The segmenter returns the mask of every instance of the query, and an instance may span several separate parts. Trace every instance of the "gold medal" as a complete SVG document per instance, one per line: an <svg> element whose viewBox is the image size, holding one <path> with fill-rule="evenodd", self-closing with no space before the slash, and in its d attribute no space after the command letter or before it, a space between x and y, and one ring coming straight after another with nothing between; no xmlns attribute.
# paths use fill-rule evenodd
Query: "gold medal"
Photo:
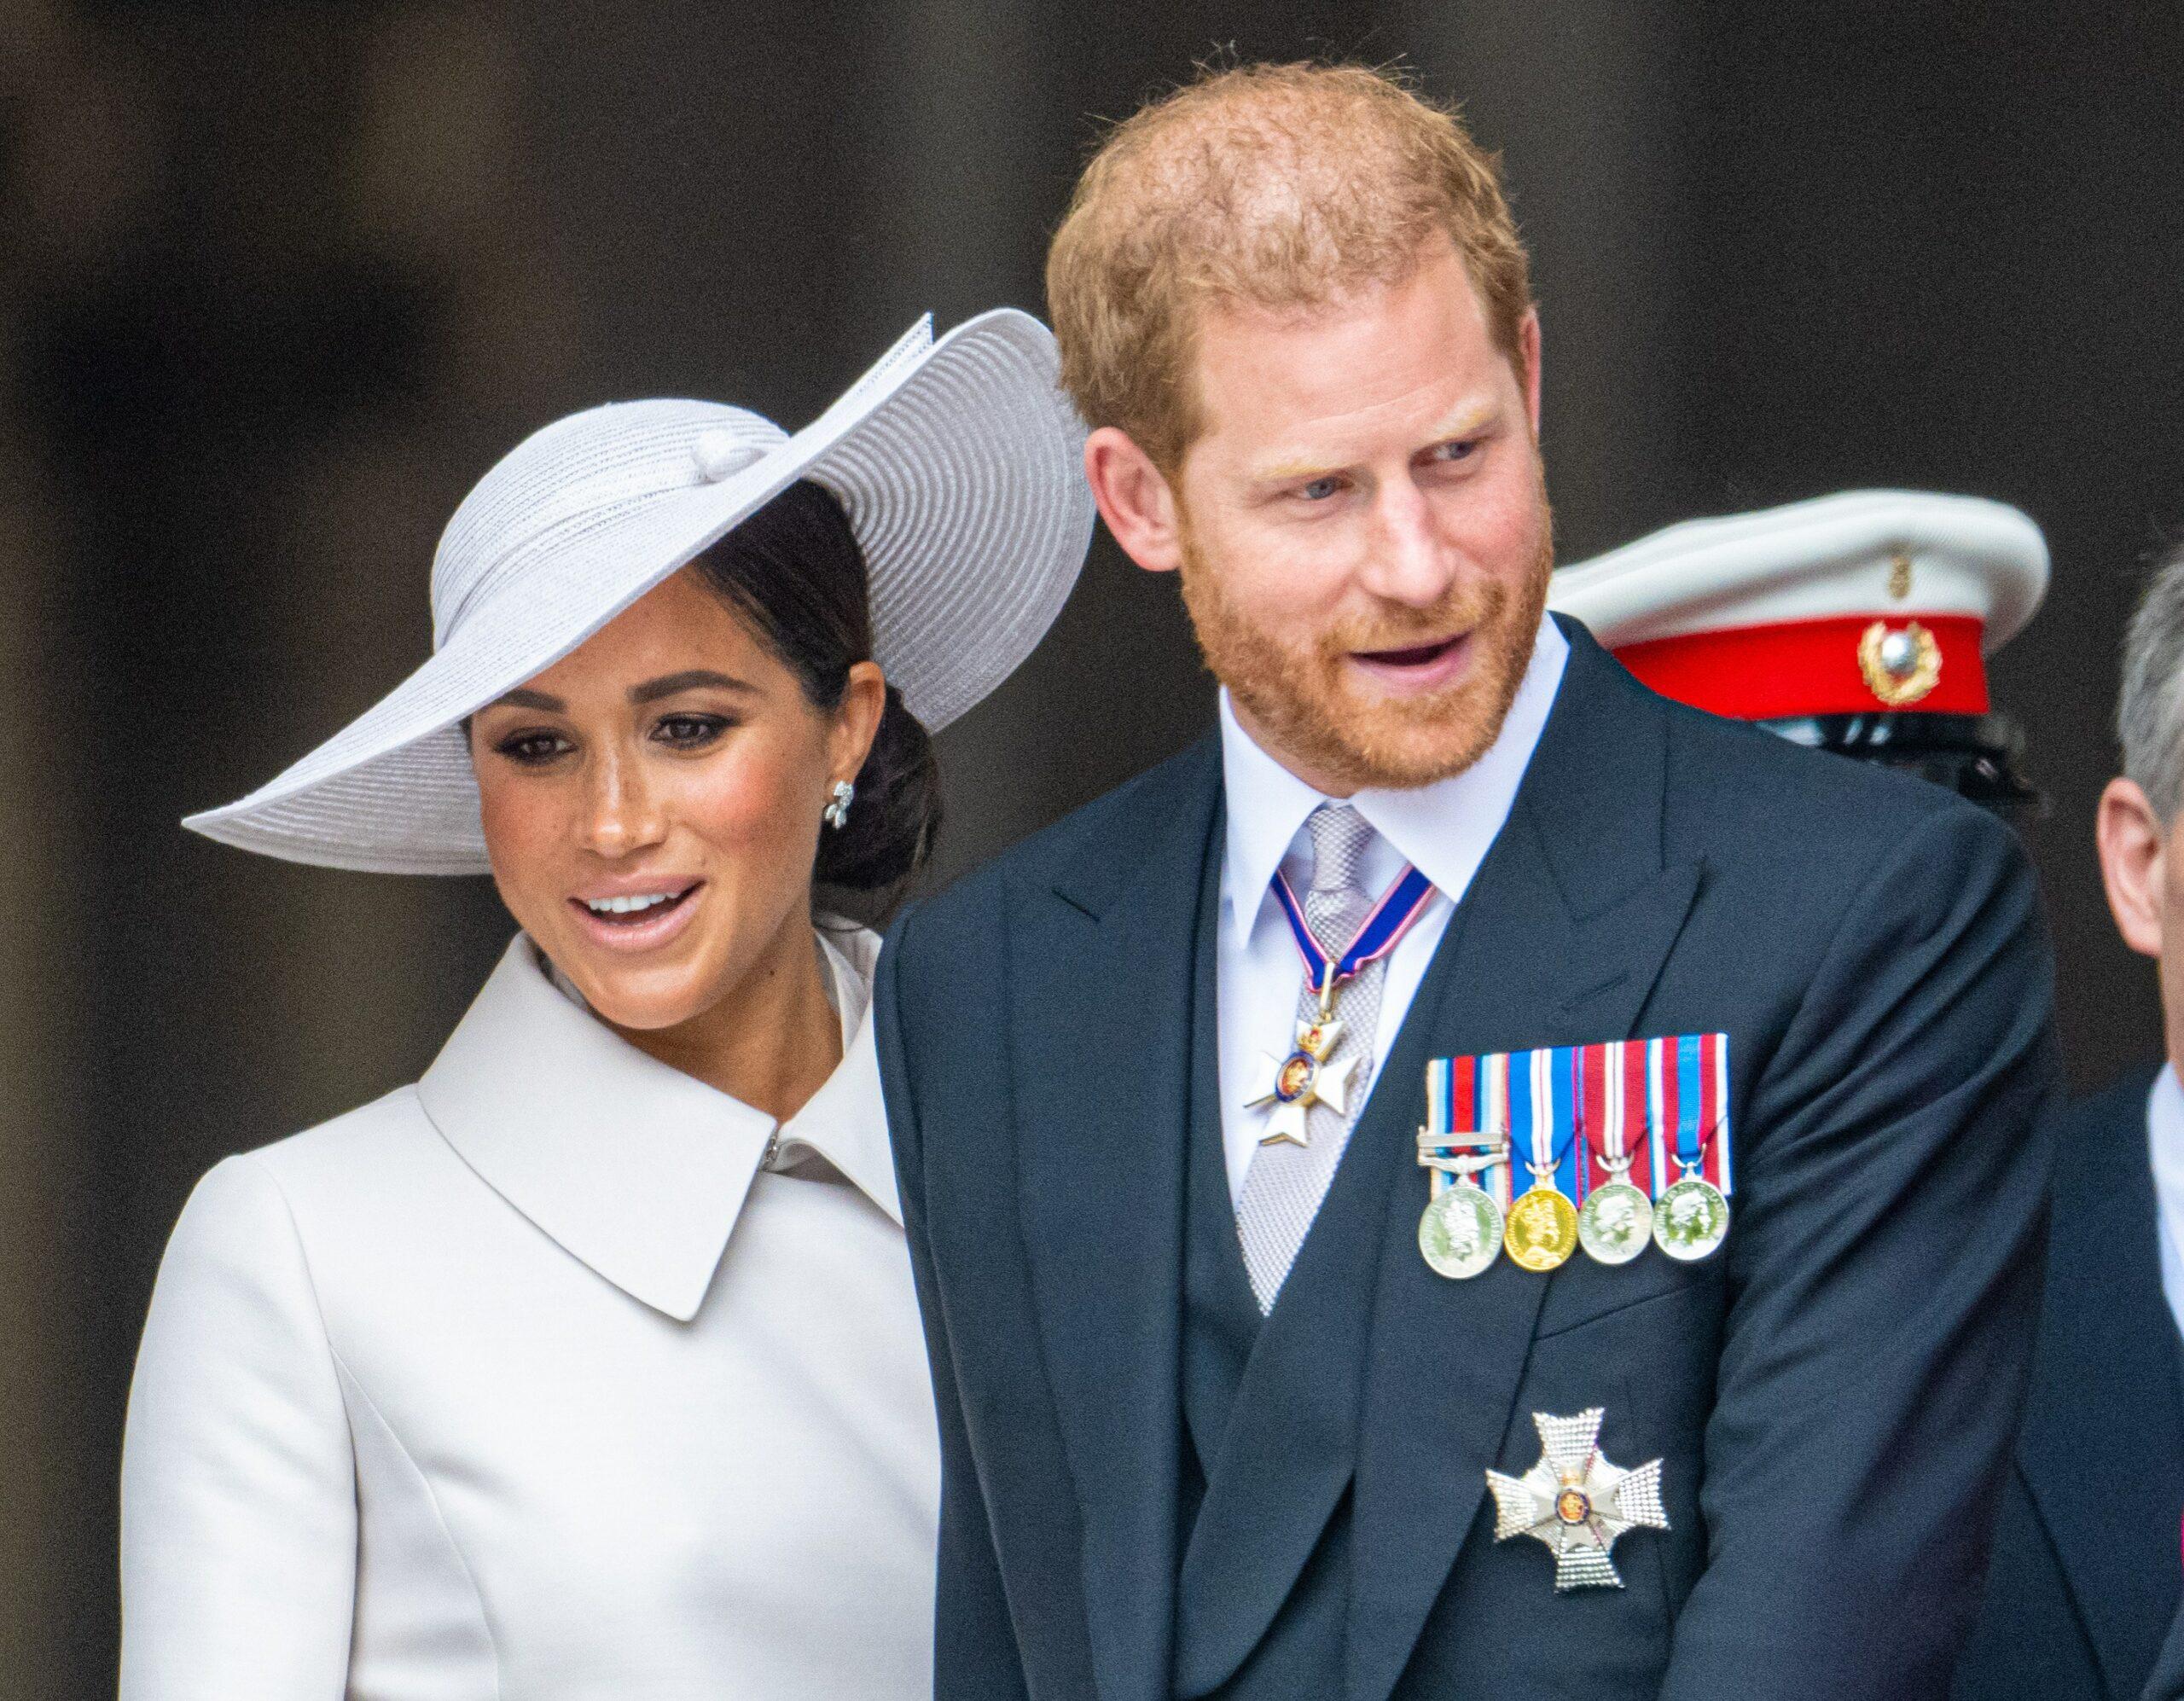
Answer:
<svg viewBox="0 0 2184 1701"><path fill-rule="evenodd" d="M1555 1184L1560 1159L1554 1144L1556 1123L1551 1050L1539 1049L1525 1054L1531 1077L1529 1157L1525 1159L1533 1185L1509 1206L1503 1243L1512 1260L1525 1269L1542 1274L1558 1268L1578 1246L1577 1209Z"/></svg>
<svg viewBox="0 0 2184 1701"><path fill-rule="evenodd" d="M1575 1206L1550 1182L1551 1170L1544 1171L1532 1165L1536 1184L1510 1205L1503 1243L1512 1260L1525 1270L1541 1273L1551 1271L1565 1262L1578 1245L1578 1216Z"/></svg>

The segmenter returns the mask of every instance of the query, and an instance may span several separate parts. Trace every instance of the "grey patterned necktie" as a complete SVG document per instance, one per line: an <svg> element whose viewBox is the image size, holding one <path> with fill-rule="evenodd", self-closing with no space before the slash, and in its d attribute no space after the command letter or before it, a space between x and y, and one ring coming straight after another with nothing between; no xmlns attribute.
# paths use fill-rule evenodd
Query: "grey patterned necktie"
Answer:
<svg viewBox="0 0 2184 1701"><path fill-rule="evenodd" d="M1321 1103L1310 1106L1308 1115L1309 1145L1261 1145L1252 1156L1237 1209L1238 1228L1251 1286L1263 1315L1269 1313L1333 1176L1364 1095L1386 965L1385 956L1368 964L1340 988L1334 1013L1342 1030L1327 1060L1331 1064L1354 1058L1346 1116ZM1306 823L1315 849L1311 884L1303 904L1308 926L1329 956L1345 949L1373 909L1374 900L1357 880L1360 864L1375 834L1372 826L1347 804L1329 804L1316 808ZM1299 1021L1317 1016L1320 1001L1307 976L1297 1006Z"/></svg>

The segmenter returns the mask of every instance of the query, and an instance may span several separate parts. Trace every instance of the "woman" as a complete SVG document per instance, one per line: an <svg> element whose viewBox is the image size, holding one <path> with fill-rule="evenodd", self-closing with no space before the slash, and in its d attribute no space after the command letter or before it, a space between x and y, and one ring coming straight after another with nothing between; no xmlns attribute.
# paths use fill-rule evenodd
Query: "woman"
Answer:
<svg viewBox="0 0 2184 1701"><path fill-rule="evenodd" d="M922 859L938 807L925 729L959 715L1014 669L1066 597L1089 537L1075 419L1055 389L1052 340L1037 321L1004 311L933 343L921 325L810 427L792 438L747 411L687 401L598 408L540 431L490 472L451 520L433 566L434 657L373 711L253 796L189 824L246 849L347 868L491 874L522 932L422 1080L331 1123L216 1166L189 1200L164 1260L133 1387L123 1474L125 1698L903 1697L928 1693L937 1465L931 1399L866 1013L874 936L815 920L814 888L891 888Z"/></svg>

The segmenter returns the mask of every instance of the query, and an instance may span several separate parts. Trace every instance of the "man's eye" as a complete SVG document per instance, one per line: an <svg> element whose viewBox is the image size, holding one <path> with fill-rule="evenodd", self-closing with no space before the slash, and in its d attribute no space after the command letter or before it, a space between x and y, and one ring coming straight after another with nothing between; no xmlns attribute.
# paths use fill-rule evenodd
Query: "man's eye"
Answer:
<svg viewBox="0 0 2184 1701"><path fill-rule="evenodd" d="M551 761L572 747L567 740L557 734L545 731L531 731L513 734L501 740L496 747L499 753L508 759L525 765L539 765Z"/></svg>
<svg viewBox="0 0 2184 1701"><path fill-rule="evenodd" d="M1343 487L1343 481L1339 477L1330 475L1316 479L1298 488L1297 494L1308 502L1323 502L1338 494Z"/></svg>
<svg viewBox="0 0 2184 1701"><path fill-rule="evenodd" d="M675 715L663 717L655 727L654 736L662 742L678 748L693 748L712 742L728 729L729 723L722 717L706 715Z"/></svg>
<svg viewBox="0 0 2184 1701"><path fill-rule="evenodd" d="M1443 462L1458 462L1469 458L1478 449L1477 440L1460 440L1440 444L1433 452L1435 459Z"/></svg>

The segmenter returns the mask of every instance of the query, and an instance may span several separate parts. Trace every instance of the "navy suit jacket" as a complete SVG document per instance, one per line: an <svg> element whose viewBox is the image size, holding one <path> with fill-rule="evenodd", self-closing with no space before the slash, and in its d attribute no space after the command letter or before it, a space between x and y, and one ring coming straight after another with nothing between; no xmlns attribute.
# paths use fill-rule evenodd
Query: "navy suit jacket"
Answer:
<svg viewBox="0 0 2184 1701"><path fill-rule="evenodd" d="M2149 1158L2146 1104L2154 1071L2146 1068L2059 1118L2048 1264L2030 1391L1996 1530L1985 1604L1958 1676L1959 1701L2137 1701L2184 1595L2179 1528L2184 1512L2184 1358L2161 1283L2156 1202ZM2180 1639L2168 1684L2184 1689L2184 1636Z"/></svg>
<svg viewBox="0 0 2184 1701"><path fill-rule="evenodd" d="M1944 1694L1974 1611L2022 1394L2039 1288L2048 1158L2036 1132L2057 1090L2049 953L2028 865L2009 832L1951 793L1692 711L1652 694L1569 620L1571 657L1513 810L1447 928L1342 1160L1382 1201L1362 1258L1315 1261L1317 1222L1247 1370L1281 1397L1248 1400L1208 1484L1192 1547L1218 1546L1193 1646L1241 1659L1276 1620L1331 1519L1346 1519L1349 1597L1338 1657L1351 1701L1413 1696L1902 1699ZM1221 843L1221 759L1211 738L1019 845L906 916L883 955L876 999L882 1071L936 1384L944 1461L936 1657L941 1696L1155 1701L1176 1680L1181 1432L1178 1376L1188 1094L1214 1035L1207 976L1194 970ZM1737 1146L1734 1227L1721 1253L1693 1265L1652 1251L1618 1269L1578 1257L1545 1277L1502 1261L1472 1281L1447 1281L1422 1263L1415 1236L1427 1184L1414 1158L1428 1058L1713 1029L1728 1031ZM1550 1556L1529 1539L1496 1545L1486 1468L1522 1473L1540 1454L1531 1414L1606 1408L1602 1450L1625 1466L1660 1457L1670 1530L1627 1534L1614 1552L1628 1587L1554 1594Z"/></svg>

